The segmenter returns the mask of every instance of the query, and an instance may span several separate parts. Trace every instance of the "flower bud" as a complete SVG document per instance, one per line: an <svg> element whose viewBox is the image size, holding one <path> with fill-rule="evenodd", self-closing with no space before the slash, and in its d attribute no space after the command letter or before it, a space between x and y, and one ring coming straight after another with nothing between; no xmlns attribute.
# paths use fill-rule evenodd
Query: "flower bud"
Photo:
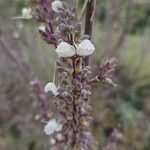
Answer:
<svg viewBox="0 0 150 150"><path fill-rule="evenodd" d="M62 7L62 2L58 0L57 0L53 2L52 2L51 6L52 4L52 8L55 12L59 12L59 8Z"/></svg>
<svg viewBox="0 0 150 150"><path fill-rule="evenodd" d="M54 138L50 138L50 143L51 145L55 145L56 144L56 140Z"/></svg>
<svg viewBox="0 0 150 150"><path fill-rule="evenodd" d="M107 78L110 78L114 72L116 68L117 64L117 62L115 58L109 58L106 56L102 61L102 62L99 68L99 79L103 80Z"/></svg>
<svg viewBox="0 0 150 150"><path fill-rule="evenodd" d="M81 93L83 97L87 97L87 93L88 91L84 89L83 90L82 88Z"/></svg>
<svg viewBox="0 0 150 150"><path fill-rule="evenodd" d="M58 141L62 141L63 139L63 135L59 133L56 135L56 137Z"/></svg>
<svg viewBox="0 0 150 150"><path fill-rule="evenodd" d="M114 85L112 86L117 87L117 83L116 85L112 80L113 79L107 78L106 77L105 82L107 82L109 84Z"/></svg>
<svg viewBox="0 0 150 150"><path fill-rule="evenodd" d="M62 97L65 98L68 96L68 92L66 91L65 90L62 94Z"/></svg>
<svg viewBox="0 0 150 150"><path fill-rule="evenodd" d="M64 73L63 71L61 75L62 79L66 79L68 77L68 73L64 71Z"/></svg>
<svg viewBox="0 0 150 150"><path fill-rule="evenodd" d="M93 94L89 91L87 91L87 96L91 96Z"/></svg>
<svg viewBox="0 0 150 150"><path fill-rule="evenodd" d="M86 113L86 111L84 107L81 108L81 113L84 114Z"/></svg>

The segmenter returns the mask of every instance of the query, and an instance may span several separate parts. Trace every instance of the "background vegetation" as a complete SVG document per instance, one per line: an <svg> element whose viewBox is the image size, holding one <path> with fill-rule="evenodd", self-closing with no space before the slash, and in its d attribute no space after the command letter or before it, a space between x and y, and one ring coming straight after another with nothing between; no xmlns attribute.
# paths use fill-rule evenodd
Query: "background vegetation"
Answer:
<svg viewBox="0 0 150 150"><path fill-rule="evenodd" d="M114 76L114 81L118 84L117 88L104 84L100 87L94 86L94 94L91 102L93 106L93 121L92 128L94 135L98 142L98 149L100 149L109 142L110 133L115 129L121 134L121 138L120 138L114 142L120 150L149 150L150 146L150 75L150 4L149 0L97 0L97 5L96 20L94 26L93 40L96 46L96 51L90 60L93 66L93 72L96 72L102 58L106 55L112 55L116 57L119 65ZM48 138L43 133L43 126L45 125L40 122L39 105L35 96L31 91L31 89L27 79L29 75L39 78L43 85L52 79L53 65L53 61L56 56L53 48L46 44L40 37L34 24L24 21L13 21L9 19L12 17L21 14L21 9L26 6L25 0L1 0L0 3L0 149L3 150L47 150L50 146ZM53 95L48 95L50 101ZM14 57L17 62L14 61Z"/></svg>

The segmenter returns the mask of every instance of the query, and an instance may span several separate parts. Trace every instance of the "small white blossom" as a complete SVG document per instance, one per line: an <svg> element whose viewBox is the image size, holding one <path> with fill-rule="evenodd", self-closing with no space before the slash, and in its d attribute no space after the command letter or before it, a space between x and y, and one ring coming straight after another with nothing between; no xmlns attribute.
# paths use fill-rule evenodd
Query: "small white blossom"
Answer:
<svg viewBox="0 0 150 150"><path fill-rule="evenodd" d="M51 6L52 4L52 8L55 12L59 12L58 8L59 9L61 6L62 8L62 2L58 0L57 0L53 2L52 2Z"/></svg>
<svg viewBox="0 0 150 150"><path fill-rule="evenodd" d="M59 57L65 57L63 58L67 57L71 57L75 55L75 47L65 42L62 42L57 46L56 51Z"/></svg>
<svg viewBox="0 0 150 150"><path fill-rule="evenodd" d="M80 56L87 56L92 54L95 50L95 48L93 44L92 44L90 40L84 40L78 45L77 50L77 54Z"/></svg>
<svg viewBox="0 0 150 150"><path fill-rule="evenodd" d="M31 10L32 12L31 8L23 8L22 11L22 16L17 16L10 19L27 19L28 20L32 19Z"/></svg>
<svg viewBox="0 0 150 150"><path fill-rule="evenodd" d="M32 19L31 10L31 8L23 8L22 11L22 17L25 19Z"/></svg>
<svg viewBox="0 0 150 150"><path fill-rule="evenodd" d="M44 32L45 32L45 28L46 29L44 25L40 25L42 26L39 26L39 30L43 31Z"/></svg>
<svg viewBox="0 0 150 150"><path fill-rule="evenodd" d="M54 132L58 132L61 131L62 127L62 125L56 122L56 119L51 119L53 120L49 120L49 121L46 126L45 125L44 131L46 135L50 135L54 133Z"/></svg>
<svg viewBox="0 0 150 150"><path fill-rule="evenodd" d="M50 91L51 92L56 96L59 94L57 90L57 89L56 85L52 82L49 82L49 84L48 82L44 88L44 90L46 93Z"/></svg>

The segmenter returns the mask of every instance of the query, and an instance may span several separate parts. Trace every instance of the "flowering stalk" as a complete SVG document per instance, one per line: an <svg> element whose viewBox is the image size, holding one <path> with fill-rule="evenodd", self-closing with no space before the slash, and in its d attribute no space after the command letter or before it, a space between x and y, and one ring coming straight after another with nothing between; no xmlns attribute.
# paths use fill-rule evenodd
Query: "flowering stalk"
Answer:
<svg viewBox="0 0 150 150"><path fill-rule="evenodd" d="M58 111L57 117L48 121L45 127L44 132L50 136L50 140L52 145L54 149L57 149L59 144L59 149L64 150L64 149L71 150L69 149L80 150L94 150L96 143L91 133L89 126L92 119L90 113L92 109L89 104L89 100L92 94L92 84L100 81L104 81L109 83L113 83L110 77L113 72L116 65L114 59L107 59L103 61L99 68L99 71L97 76L93 78L91 68L85 60L87 58L96 50L90 39L88 35L82 35L82 24L78 21L76 13L76 9L73 4L68 5L64 3L57 0L51 3L47 0L32 0L33 3L36 4L36 9L32 9L32 11L28 12L30 14L23 14L28 17L26 19L30 18L39 22L43 25L39 29L39 33L46 42L55 46L58 57L56 61L56 70L59 78L57 82L58 86L54 83L56 81L49 82L44 89L46 93L50 91L54 94L54 99L52 103L57 107ZM92 28L92 23L89 28ZM91 0L91 1L93 5L93 0ZM89 1L88 4L89 7Z"/></svg>

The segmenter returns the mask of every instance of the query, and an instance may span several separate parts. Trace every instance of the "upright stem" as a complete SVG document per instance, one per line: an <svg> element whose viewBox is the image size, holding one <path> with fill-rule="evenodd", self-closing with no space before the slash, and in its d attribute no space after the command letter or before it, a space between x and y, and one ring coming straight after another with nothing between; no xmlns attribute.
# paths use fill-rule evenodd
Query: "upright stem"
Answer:
<svg viewBox="0 0 150 150"><path fill-rule="evenodd" d="M76 99L75 96L76 92L75 94L76 88L77 87L74 87L73 96L73 140L72 144L73 148L75 148L77 143L76 142L76 121L75 117L76 113L76 102L75 104ZM73 58L72 60L73 70L73 74L72 72L73 81L76 77L76 68L75 64L76 58Z"/></svg>
<svg viewBox="0 0 150 150"><path fill-rule="evenodd" d="M95 4L96 0L88 0L86 8L85 24L85 35L88 35L91 40L92 37L92 32L93 24L93 20L95 12Z"/></svg>
<svg viewBox="0 0 150 150"><path fill-rule="evenodd" d="M85 35L88 35L91 41L92 37L93 21L95 13L95 8L96 0L88 0L86 8L85 24ZM89 57L86 57L84 60L85 65L88 66L89 64Z"/></svg>

